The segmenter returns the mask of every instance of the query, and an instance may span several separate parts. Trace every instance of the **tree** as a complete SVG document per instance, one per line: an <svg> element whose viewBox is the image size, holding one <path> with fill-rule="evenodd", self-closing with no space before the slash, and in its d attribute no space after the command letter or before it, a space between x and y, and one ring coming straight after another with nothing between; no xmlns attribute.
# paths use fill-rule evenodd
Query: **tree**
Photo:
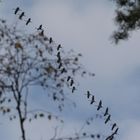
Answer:
<svg viewBox="0 0 140 140"><path fill-rule="evenodd" d="M113 0L117 5L116 13L115 22L118 26L118 30L114 32L112 36L116 44L121 40L125 40L129 37L131 32L135 30L138 30L140 27L140 1L138 0Z"/></svg>
<svg viewBox="0 0 140 140"><path fill-rule="evenodd" d="M22 140L27 140L26 135L25 122L30 122L34 119L46 117L46 114L49 121L53 116L59 121L63 123L63 120L57 116L55 116L50 112L42 110L29 110L28 96L32 93L28 91L32 88L39 87L47 91L46 94L57 106L60 112L64 107L67 102L67 96L64 91L65 87L69 88L73 94L76 89L75 81L74 79L76 74L83 76L87 73L80 63L79 62L79 57L81 57L81 53L77 55L72 51L65 53L61 45L55 43L52 37L47 37L44 32L41 24L37 29L37 32L30 34L25 34L17 29L16 26L14 28L10 28L7 24L5 20L0 20L0 43L1 47L0 54L0 111L3 115L8 114L10 120L18 118L22 136ZM70 137L64 137L56 138L56 135L52 138L53 140L58 139L60 140L67 139L71 140L83 138L95 138L95 136L100 140L101 134L96 135L92 133L83 132L82 134L76 134ZM114 139L114 135L116 135L118 130L116 123L114 123L111 129L112 130L111 134L105 139L108 140ZM104 115L99 115L95 117L97 117L105 119L105 124L109 122L111 116L108 112L108 109L106 109ZM95 101L94 96L87 90L87 98L90 99L90 104L93 104ZM89 117L86 121L81 129L82 130L85 125L90 125L93 120L93 117ZM100 99L97 110L99 111L103 107ZM22 20L25 12L21 12L18 19ZM27 26L32 19L29 18L26 23ZM88 73L91 77L95 75L91 73ZM18 11L14 14L16 15ZM116 130L114 131L115 126Z"/></svg>

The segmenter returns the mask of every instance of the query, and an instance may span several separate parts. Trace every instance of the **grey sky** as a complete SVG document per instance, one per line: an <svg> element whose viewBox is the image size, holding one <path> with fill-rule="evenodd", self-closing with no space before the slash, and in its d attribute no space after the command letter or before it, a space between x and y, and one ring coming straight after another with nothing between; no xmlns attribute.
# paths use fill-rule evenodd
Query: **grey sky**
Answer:
<svg viewBox="0 0 140 140"><path fill-rule="evenodd" d="M87 84L87 79L81 82L81 88L84 84L84 88L76 92L80 92L83 90L90 89L94 91L94 93L98 99L103 99L104 104L109 107L114 119L119 123L120 129L120 136L118 136L118 139L123 140L139 140L140 138L139 134L140 126L140 114L139 110L140 102L140 55L139 38L140 34L139 31L134 33L131 38L127 42L123 42L117 46L116 46L110 42L109 38L112 32L115 28L113 20L114 14L114 7L113 3L106 0L102 1L94 0L52 0L32 0L27 1L17 2L19 0L14 0L14 2L10 2L7 0L1 4L5 5L0 11L3 16L3 9L5 14L9 16L14 21L11 9L21 5L21 6L32 19L33 21L33 28L38 25L42 23L44 26L48 35L53 37L55 41L62 44L66 50L73 49L77 52L81 52L83 54L82 63L88 70L94 72L97 76L93 79L89 79L89 82ZM78 102L79 109L79 113L78 117L87 110L85 106L86 101ZM71 116L72 118L70 123L69 121L69 125L78 120L75 116ZM91 111L91 109L87 104L87 108ZM9 129L10 131L13 127L13 124ZM3 130L3 126L0 126L0 132L2 128ZM11 132L11 136L15 134Z"/></svg>

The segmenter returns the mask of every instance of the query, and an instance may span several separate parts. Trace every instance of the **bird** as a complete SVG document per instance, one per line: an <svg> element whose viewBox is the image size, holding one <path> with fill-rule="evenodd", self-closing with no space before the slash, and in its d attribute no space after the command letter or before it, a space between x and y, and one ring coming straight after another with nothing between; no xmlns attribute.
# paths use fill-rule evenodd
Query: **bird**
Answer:
<svg viewBox="0 0 140 140"><path fill-rule="evenodd" d="M72 91L73 94L76 89L75 86L73 86Z"/></svg>
<svg viewBox="0 0 140 140"><path fill-rule="evenodd" d="M58 52L57 55L58 58L62 57L60 56L60 52Z"/></svg>
<svg viewBox="0 0 140 140"><path fill-rule="evenodd" d="M17 7L14 12L15 16L20 10L20 9L21 8Z"/></svg>
<svg viewBox="0 0 140 140"><path fill-rule="evenodd" d="M113 135L117 134L119 128L116 128L115 133L114 131Z"/></svg>
<svg viewBox="0 0 140 140"><path fill-rule="evenodd" d="M40 27L37 28L37 30L42 30L42 24L38 26Z"/></svg>
<svg viewBox="0 0 140 140"><path fill-rule="evenodd" d="M108 115L108 116L105 121L105 125L110 119L111 115Z"/></svg>
<svg viewBox="0 0 140 140"><path fill-rule="evenodd" d="M57 60L57 63L61 63L61 58L60 56Z"/></svg>
<svg viewBox="0 0 140 140"><path fill-rule="evenodd" d="M71 78L69 75L67 78L67 83Z"/></svg>
<svg viewBox="0 0 140 140"><path fill-rule="evenodd" d="M105 111L104 116L108 115L108 109L109 111L108 106Z"/></svg>
<svg viewBox="0 0 140 140"><path fill-rule="evenodd" d="M114 139L114 135L111 135L109 136L104 140L113 140Z"/></svg>
<svg viewBox="0 0 140 140"><path fill-rule="evenodd" d="M101 109L102 107L102 102L101 99L98 105L97 110L97 111Z"/></svg>
<svg viewBox="0 0 140 140"><path fill-rule="evenodd" d="M52 37L50 37L49 42L51 44L53 42Z"/></svg>
<svg viewBox="0 0 140 140"><path fill-rule="evenodd" d="M92 97L90 104L93 104L95 102L95 98L93 94Z"/></svg>
<svg viewBox="0 0 140 140"><path fill-rule="evenodd" d="M23 12L19 15L19 19L22 20L22 19L25 15L25 13Z"/></svg>
<svg viewBox="0 0 140 140"><path fill-rule="evenodd" d="M91 91L87 91L87 95L86 93L88 100L91 94L90 93L90 92Z"/></svg>
<svg viewBox="0 0 140 140"><path fill-rule="evenodd" d="M113 130L117 125L115 122L112 126L111 130Z"/></svg>
<svg viewBox="0 0 140 140"><path fill-rule="evenodd" d="M70 85L71 87L74 83L73 79L71 79Z"/></svg>
<svg viewBox="0 0 140 140"><path fill-rule="evenodd" d="M62 49L62 47L60 43L57 48L57 50L58 52L61 47Z"/></svg>
<svg viewBox="0 0 140 140"><path fill-rule="evenodd" d="M27 25L31 22L31 18L30 18L26 21L26 25Z"/></svg>
<svg viewBox="0 0 140 140"><path fill-rule="evenodd" d="M62 66L62 63L60 63L58 67L59 70Z"/></svg>

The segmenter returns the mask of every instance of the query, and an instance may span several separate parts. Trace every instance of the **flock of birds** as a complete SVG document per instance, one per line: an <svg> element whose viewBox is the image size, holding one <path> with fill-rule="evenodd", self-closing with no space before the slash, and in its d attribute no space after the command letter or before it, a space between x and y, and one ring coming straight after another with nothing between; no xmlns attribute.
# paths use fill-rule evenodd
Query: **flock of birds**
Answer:
<svg viewBox="0 0 140 140"><path fill-rule="evenodd" d="M57 56L56 54L57 58L58 68L61 72L62 73L68 72L67 71L63 66L60 50L62 47L60 43L57 47ZM116 123L115 123L111 124L111 126L112 134L105 139L106 140L112 140L114 139L114 135L116 135L117 134L119 129ZM105 110L103 115L105 119L104 123L106 124L110 122L108 121L111 121L111 114L109 114L109 110L108 106ZM72 77L70 76L67 77L67 82L68 82L72 90L72 92L73 94L76 89L76 87L74 85L74 81ZM86 95L88 100L89 99L90 99L90 103L91 105L95 103L96 102L95 100L95 96L90 93L90 91L87 91ZM25 12L21 12L20 14L18 13L22 10L18 7L17 7L14 12L15 15L19 15L18 19L19 18L21 20L23 20L24 15L25 17ZM96 104L97 108L97 112L98 111L102 110L100 109L103 108L102 101L101 99L97 105ZM44 32L42 24L37 28L35 28L39 31L41 31L40 34L42 36L44 36ZM28 24L32 22L31 19L32 18L28 18L26 21L26 25L30 25ZM52 37L50 37L49 41L50 45L53 41Z"/></svg>
<svg viewBox="0 0 140 140"><path fill-rule="evenodd" d="M112 123L114 124L111 124L111 130L113 131L111 135L106 138L105 140L113 140L114 138L114 134L115 136L118 132L119 128L116 123ZM103 123L107 124L110 120L111 122L111 114L109 114L109 108L107 107L104 112L103 116L105 117L105 122ZM87 91L86 95L87 97L87 99L91 99L90 102L91 105L96 102L95 100L95 96L90 93L90 91ZM102 107L103 109L102 101L101 99L97 105L97 111L99 111Z"/></svg>

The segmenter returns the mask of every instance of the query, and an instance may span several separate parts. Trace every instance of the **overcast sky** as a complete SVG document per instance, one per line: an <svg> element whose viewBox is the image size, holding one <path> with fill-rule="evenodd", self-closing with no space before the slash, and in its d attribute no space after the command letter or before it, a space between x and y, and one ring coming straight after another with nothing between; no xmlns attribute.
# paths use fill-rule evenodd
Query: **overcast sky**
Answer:
<svg viewBox="0 0 140 140"><path fill-rule="evenodd" d="M140 105L140 57L139 53L140 51L139 40L140 32L138 31L133 33L131 38L128 41L122 42L118 45L114 45L110 39L110 37L115 28L113 18L115 14L114 12L115 4L111 2L106 0L38 0L4 0L0 5L0 16L14 22L16 21L12 9L19 6L25 11L27 16L32 18L32 24L26 29L33 28L39 25L43 24L45 28L47 36L52 36L56 42L61 43L65 51L66 50L72 49L77 53L81 52L83 54L82 63L88 70L96 74L95 78L91 79L86 79L81 82L81 87L84 87L76 93L77 94L83 90L89 89L93 91L97 98L102 100L105 106L109 106L110 111L113 116L113 120L116 120L120 129L118 137L119 140L140 140L139 130L140 132L140 113L139 109ZM91 110L86 102L87 101L78 101L79 107L78 115L78 119L71 115L72 119L67 115L69 122L69 127L73 128L77 121L77 125L81 122L80 117L83 113L83 116ZM7 124L0 125L0 137L2 133L4 139L10 140L14 140L17 134L13 129L15 124L10 123L7 129ZM41 132L38 136L38 138L42 136L42 140L45 140L45 136L42 135L46 133L43 124L44 124L42 120L42 130L40 127ZM54 123L50 125L54 125L52 128L56 125L55 121ZM31 129L33 133L37 130ZM30 137L35 139L35 135Z"/></svg>

